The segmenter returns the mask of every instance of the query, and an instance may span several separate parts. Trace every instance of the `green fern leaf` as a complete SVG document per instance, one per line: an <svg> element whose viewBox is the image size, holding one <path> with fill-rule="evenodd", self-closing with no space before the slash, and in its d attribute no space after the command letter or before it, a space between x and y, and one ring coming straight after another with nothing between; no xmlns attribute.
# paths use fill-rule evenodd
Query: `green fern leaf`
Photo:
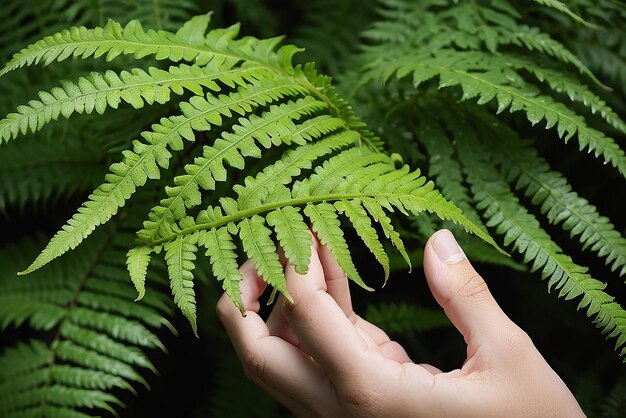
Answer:
<svg viewBox="0 0 626 418"><path fill-rule="evenodd" d="M577 22L589 27L596 29L599 27L585 20L574 12L562 2L558 0L532 0L544 6L552 8L557 10L567 15Z"/></svg>
<svg viewBox="0 0 626 418"><path fill-rule="evenodd" d="M335 134L318 143L302 145L295 150L285 153L282 160L258 174L255 179L246 179L245 184L257 191L253 204L240 205L238 201L230 198L220 198L220 205L200 212L196 219L186 218L181 221L177 232L150 243L150 245L170 245L182 237L191 236L206 240L216 229L226 227L228 233L234 234L238 231L245 251L254 262L259 274L277 290L287 297L283 268L280 263L264 217L269 217L268 223L273 226L289 258L304 251L304 223L297 219L288 225L303 239L287 239L282 223L276 221L278 210L294 213L296 207L302 207L321 243L327 246L349 277L364 288L369 289L360 277L351 259L338 216L338 211L331 202L340 207L346 204L356 205L362 203L375 214L374 218L386 226L386 233L392 236L399 248L404 249L388 219L377 211L398 209L402 212L416 214L425 211L430 211L445 219L452 220L486 239L490 239L487 235L461 215L459 209L445 200L418 172L410 172L407 166L398 171L389 157L361 148L349 149L331 158L322 165L315 168L312 175L292 185L293 192L285 185L303 170L296 163L294 156L305 155L320 146L320 156L329 151L329 144L323 143L331 138L354 139L354 135ZM358 227L361 232L366 231L366 241L377 251L380 246L374 242L379 238L371 231L371 222L366 229ZM363 222L367 212L360 209L358 222ZM243 186L237 189L241 197L245 195ZM235 258L231 251L225 251L229 259ZM218 278L225 275L220 272L214 272ZM222 265L216 265L217 270L222 270ZM307 161L302 167L310 165Z"/></svg>
<svg viewBox="0 0 626 418"><path fill-rule="evenodd" d="M245 312L245 308L241 298L241 292L239 284L243 277L239 271L237 260L236 247L226 227L208 230L199 243L206 248L206 253L210 258L212 270L218 280L222 281L223 289L241 312Z"/></svg>
<svg viewBox="0 0 626 418"><path fill-rule="evenodd" d="M197 251L197 236L181 236L170 242L164 244L166 262L167 262L171 288L175 303L181 310L190 323L192 327L194 334L197 335L195 292L193 288L193 274L195 255Z"/></svg>
<svg viewBox="0 0 626 418"><path fill-rule="evenodd" d="M572 237L578 237L584 248L589 248L600 256L605 258L612 271L619 270L620 277L626 275L626 239L614 228L609 219L599 214L596 208L574 191L565 178L558 173L550 170L549 166L529 145L516 140L507 132L503 132L507 139L505 144L504 138L499 135L489 136L490 142L498 152L493 153L494 158L506 174L507 180L517 188L525 190L525 194L530 197L533 204L539 206L541 213L545 215L552 224L560 224L563 229L570 232Z"/></svg>
<svg viewBox="0 0 626 418"><path fill-rule="evenodd" d="M568 300L581 297L578 308L586 308L587 316L594 317L594 323L610 338L617 338L615 349L620 349L626 342L626 312L613 298L602 290L607 286L586 273L587 269L577 265L565 254L540 226L536 219L521 206L511 192L506 182L499 177L496 171L486 160L487 151L481 145L473 141L461 144L468 174L468 179L472 184L472 189L479 208L484 210L484 217L488 219L487 226L494 227L497 233L503 235L504 245L513 245L513 250L524 255L524 261L531 266L531 271L541 270L541 277L548 280L548 289L559 289L559 296ZM622 348L620 352L622 356L626 355L626 348Z"/></svg>
<svg viewBox="0 0 626 418"><path fill-rule="evenodd" d="M123 254L119 247L132 242L132 235L118 229L107 227L99 231L66 259L65 263L40 270L27 280L15 280L14 269L34 252L36 244L28 242L4 247L0 255L0 264L6 267L0 275L0 323L2 327L26 322L36 330L46 330L41 340L34 339L3 351L0 355L0 415L9 417L38 416L87 417L87 411L98 409L116 413L114 408L122 404L115 393L115 388L135 392L134 383L147 384L140 370L155 370L146 353L147 349L165 348L151 328L154 323L158 329L168 322L159 315L159 310L170 313L170 305L163 306L156 295L146 295L142 303L127 302L133 291L120 258ZM119 314L134 309L130 315ZM152 269L153 273L161 274L165 272Z"/></svg>
<svg viewBox="0 0 626 418"><path fill-rule="evenodd" d="M130 250L127 255L127 267L132 281L138 293L136 300L141 300L145 294L145 281L148 267L150 260L150 255L153 251L153 249L145 246L135 247Z"/></svg>
<svg viewBox="0 0 626 418"><path fill-rule="evenodd" d="M253 260L257 272L265 281L279 291L290 301L292 301L287 291L283 266L281 264L273 241L270 236L271 232L265 225L262 217L255 215L248 219L243 220L238 224L240 238L244 249L249 258Z"/></svg>
<svg viewBox="0 0 626 418"><path fill-rule="evenodd" d="M286 207L277 209L267 214L267 223L274 228L278 240L289 262L299 274L306 274L311 256L311 247L312 241L309 229L298 209L293 207Z"/></svg>
<svg viewBox="0 0 626 418"><path fill-rule="evenodd" d="M486 69L479 71L472 70L480 63L479 55L472 53L465 55L456 51L441 51L436 57L401 57L396 64L385 69L387 76L393 73L389 68L396 68L401 79L405 74L413 74L414 87L417 87L425 81L437 76L439 77L439 88L458 86L463 90L463 100L476 98L478 104L486 104L495 99L498 106L497 113L508 109L512 112L524 111L527 118L533 125L545 120L547 128L556 127L558 135L566 141L576 134L581 149L593 151L596 157L602 156L606 162L617 168L622 175L626 177L626 158L623 151L613 140L602 133L588 126L583 118L549 96L540 94L535 87L525 84L511 84L511 79L519 81L519 77L514 74ZM499 58L506 63L506 57ZM493 66L494 59L490 62Z"/></svg>
<svg viewBox="0 0 626 418"><path fill-rule="evenodd" d="M221 91L217 81L230 85L242 86L259 80L268 74L267 68L258 67L231 68L237 63L235 59L230 62L212 63L205 67L182 65L178 67L173 66L166 71L151 67L148 72L138 69L119 73L109 70L102 74L93 71L89 77L81 77L77 82L63 81L60 87L54 87L48 92L39 92L39 100L32 100L26 105L18 106L17 113L12 113L0 121L0 136L5 142L29 131L35 132L43 128L47 123L60 117L69 118L73 113L88 114L95 112L102 115L108 107L117 109L124 101L136 109L155 103L163 104L171 100L171 93L182 95L187 90L197 95L202 95L204 87L215 92Z"/></svg>

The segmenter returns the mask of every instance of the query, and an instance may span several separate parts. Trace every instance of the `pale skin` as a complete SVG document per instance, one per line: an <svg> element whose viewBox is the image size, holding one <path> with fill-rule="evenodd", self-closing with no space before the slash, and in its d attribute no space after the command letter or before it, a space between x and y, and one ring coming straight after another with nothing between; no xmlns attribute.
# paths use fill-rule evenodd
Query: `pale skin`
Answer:
<svg viewBox="0 0 626 418"><path fill-rule="evenodd" d="M435 298L466 341L468 357L460 369L444 372L431 365L414 363L399 344L389 339L386 333L353 312L347 278L326 247L314 240L308 274L298 275L291 265L286 265L287 290L293 299L291 304L281 297L266 322L259 315L259 298L266 287L249 259L241 268L244 279L240 285L247 316L241 314L226 295L218 301L217 310L249 378L299 417L585 417L570 391L537 350L526 333L510 320L495 301L484 281L471 265L449 231L441 230L434 234L425 246L424 267L427 282Z"/></svg>

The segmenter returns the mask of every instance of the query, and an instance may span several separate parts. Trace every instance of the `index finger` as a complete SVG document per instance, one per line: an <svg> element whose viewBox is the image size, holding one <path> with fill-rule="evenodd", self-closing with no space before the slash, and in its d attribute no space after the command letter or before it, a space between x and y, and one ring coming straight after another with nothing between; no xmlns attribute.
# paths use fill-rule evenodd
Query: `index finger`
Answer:
<svg viewBox="0 0 626 418"><path fill-rule="evenodd" d="M327 291L342 309L346 316L350 318L352 323L356 323L356 316L354 313L351 301L351 296L347 276L343 270L339 265L328 248L320 244L316 236L314 238L317 245L318 253L326 283Z"/></svg>

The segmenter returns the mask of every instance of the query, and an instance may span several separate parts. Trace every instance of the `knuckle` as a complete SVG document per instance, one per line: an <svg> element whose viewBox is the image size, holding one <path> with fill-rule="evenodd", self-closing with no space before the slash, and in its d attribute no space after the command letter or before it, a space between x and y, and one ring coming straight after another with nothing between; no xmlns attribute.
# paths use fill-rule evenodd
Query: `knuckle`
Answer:
<svg viewBox="0 0 626 418"><path fill-rule="evenodd" d="M262 381L265 374L265 362L263 356L261 356L256 352L252 350L246 350L242 356L242 364L245 376L250 380L254 382L258 381Z"/></svg>
<svg viewBox="0 0 626 418"><path fill-rule="evenodd" d="M480 300L486 298L490 295L489 290L486 283L482 277L476 273L467 276L466 278L462 279L461 284L456 293L454 297L460 298Z"/></svg>

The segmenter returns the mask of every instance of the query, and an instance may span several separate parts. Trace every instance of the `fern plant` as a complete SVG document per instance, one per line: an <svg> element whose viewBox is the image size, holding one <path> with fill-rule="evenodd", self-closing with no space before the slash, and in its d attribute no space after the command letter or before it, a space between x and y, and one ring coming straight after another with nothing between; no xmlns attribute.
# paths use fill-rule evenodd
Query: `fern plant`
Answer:
<svg viewBox="0 0 626 418"><path fill-rule="evenodd" d="M168 298L157 292L147 295L140 305L132 302L134 288L128 281L124 261L125 246L132 242L132 232L127 229L131 218L125 216L123 221L99 230L63 263L52 265L35 273L31 280L15 280L12 271L36 252L39 245L31 239L4 248L0 260L3 270L0 286L0 330L5 331L9 326L17 327L26 322L31 329L40 331L40 335L7 350L0 359L0 415L8 417L27 416L50 417L54 416L85 417L84 408L113 412L122 404L114 389L136 392L136 386L148 385L142 370L157 372L146 353L154 349L166 350L156 333L162 326L172 327L166 317L171 316L173 308ZM166 283L165 266L154 264L150 277L156 283Z"/></svg>
<svg viewBox="0 0 626 418"><path fill-rule="evenodd" d="M4 347L0 359L0 416L91 416L117 411L135 393L151 382L155 348L163 349L175 314L162 290L169 286L175 303L199 334L212 337L191 343L183 337L177 345L204 344L219 373L211 378L209 414L226 415L244 388L226 358L215 319L202 310L219 295L204 271L240 306L238 265L248 256L267 282L287 297L282 269L275 251L279 245L299 272L307 271L311 227L356 284L369 289L367 277L360 277L361 246L381 264L386 279L421 263L423 241L438 228L467 229L476 234L456 234L471 261L497 265L494 277L514 275L513 271L533 270L565 299L579 299L579 306L614 342L623 356L626 325L621 282L626 276L626 242L619 213L611 221L588 185L598 177L619 195L626 166L621 142L626 136L624 117L624 7L615 0L517 1L380 0L282 4L260 1L83 0L9 1L0 11L5 25L0 30L0 53L6 65L0 74L0 227L5 226L0 249L0 322ZM415 343L414 331L448 325L440 312L394 300L394 289L408 282L394 279L383 294L367 300L369 320ZM217 29L236 21L244 22L244 33L266 37L284 33L305 50L279 44L282 38L240 37L238 25ZM617 384L601 413L618 415L622 384ZM50 235L86 197L86 201L35 258L42 234ZM296 65L292 62L314 61L337 80L335 87L310 64ZM277 408L269 401L254 413L276 415ZM522 312L546 310L524 298ZM441 194L419 172L403 165L403 160L435 180ZM580 359L554 341L560 357ZM580 346L580 356L598 357L599 347L588 353ZM428 351L424 344L415 344L421 359ZM186 360L180 356L170 360L183 369ZM12 274L26 266L35 257L20 279ZM490 235L512 255L499 251ZM190 16L213 8L214 15ZM572 170L561 156L575 160Z"/></svg>
<svg viewBox="0 0 626 418"><path fill-rule="evenodd" d="M239 237L243 248L265 280L287 297L284 274L277 255L270 225L289 259L301 273L307 270L310 239L301 211L309 219L322 243L328 246L350 278L367 289L351 260L337 214L344 214L388 273L387 257L372 223L373 218L402 253L404 247L384 210L417 214L427 210L461 225L490 241L490 237L467 220L454 205L442 198L420 174L405 167L396 169L389 157L378 151L379 140L371 134L334 92L327 78L317 75L311 65L294 67L291 63L295 46L276 47L279 39L237 38L238 26L207 31L210 15L193 17L175 33L144 29L137 20L123 26L111 20L104 28L75 27L44 38L16 54L1 72L5 74L26 65L62 61L70 57L113 59L120 55L149 56L179 64L163 69L94 72L73 82L65 81L19 108L0 122L0 136L7 142L29 132L37 132L50 122L77 113L102 113L126 103L135 108L171 101L173 95L189 96L179 102L180 114L162 118L123 152L123 159L111 166L109 175L27 269L20 274L31 273L81 243L98 226L107 222L147 180L160 178L161 169L167 169L173 152L182 150L187 142L203 141L202 150L165 189L166 195L151 211L138 234L138 244L128 252L128 270L141 299L145 293L144 283L151 254L163 251L168 268L174 300L196 330L196 313L193 280L194 261L199 247L205 247L215 275L234 302L243 310L239 295L234 235ZM288 148L273 164L269 156L266 168L233 188L238 198L205 194L209 207L193 216L193 210L203 203L203 191L216 190L216 183L229 178L225 165L242 170L247 157L264 158L262 149ZM328 158L322 165L314 163L322 157Z"/></svg>

